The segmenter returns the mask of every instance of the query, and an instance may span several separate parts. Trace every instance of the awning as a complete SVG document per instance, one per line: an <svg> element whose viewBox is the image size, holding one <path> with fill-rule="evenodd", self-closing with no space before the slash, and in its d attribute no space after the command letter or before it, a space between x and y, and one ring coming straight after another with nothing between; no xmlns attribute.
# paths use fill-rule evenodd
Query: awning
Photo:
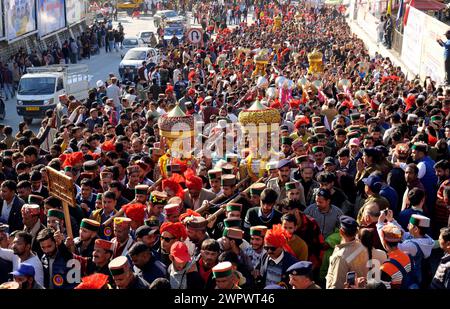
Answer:
<svg viewBox="0 0 450 309"><path fill-rule="evenodd" d="M435 0L411 0L410 2L411 6L419 10L424 11L437 11L441 10L446 9L446 5L442 3Z"/></svg>

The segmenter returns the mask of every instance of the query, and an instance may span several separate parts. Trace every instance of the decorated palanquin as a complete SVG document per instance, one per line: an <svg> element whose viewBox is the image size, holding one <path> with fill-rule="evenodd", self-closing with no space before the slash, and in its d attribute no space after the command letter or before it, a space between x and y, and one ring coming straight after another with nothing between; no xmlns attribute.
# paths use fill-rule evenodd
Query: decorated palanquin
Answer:
<svg viewBox="0 0 450 309"><path fill-rule="evenodd" d="M248 146L249 154L245 159L241 161L240 170L241 177L250 176L253 182L259 178L264 176L266 169L266 165L275 153L272 149L272 134L278 138L279 125L281 118L279 111L275 109L265 107L261 102L257 100L253 103L251 107L240 112L238 119L242 129L243 141Z"/></svg>
<svg viewBox="0 0 450 309"><path fill-rule="evenodd" d="M315 49L310 53L308 54L308 58L309 66L308 73L313 74L322 73L323 71L323 54Z"/></svg>
<svg viewBox="0 0 450 309"><path fill-rule="evenodd" d="M252 74L252 78L254 78L260 76L265 76L266 74L266 69L267 65L269 62L269 55L267 50L263 49L258 52L254 57L255 69Z"/></svg>
<svg viewBox="0 0 450 309"><path fill-rule="evenodd" d="M273 28L274 32L276 30L281 30L282 22L282 17L280 15L276 15L278 16L274 17L274 23Z"/></svg>
<svg viewBox="0 0 450 309"><path fill-rule="evenodd" d="M169 113L161 116L158 121L158 125L163 142L163 146L165 151L164 155L160 157L158 164L160 168L162 177L167 178L167 172L166 168L175 158L186 164L188 168L193 166L192 152L193 154L195 136L194 129L194 117L191 115L186 115L177 104Z"/></svg>

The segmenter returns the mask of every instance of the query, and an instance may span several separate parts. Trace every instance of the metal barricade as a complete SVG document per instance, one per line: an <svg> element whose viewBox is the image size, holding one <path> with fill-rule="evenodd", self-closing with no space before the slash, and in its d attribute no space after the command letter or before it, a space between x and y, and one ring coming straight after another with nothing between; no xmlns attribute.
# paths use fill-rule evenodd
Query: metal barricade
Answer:
<svg viewBox="0 0 450 309"><path fill-rule="evenodd" d="M392 42L392 47L397 53L401 54L402 51L403 35L399 30L395 29L394 28Z"/></svg>

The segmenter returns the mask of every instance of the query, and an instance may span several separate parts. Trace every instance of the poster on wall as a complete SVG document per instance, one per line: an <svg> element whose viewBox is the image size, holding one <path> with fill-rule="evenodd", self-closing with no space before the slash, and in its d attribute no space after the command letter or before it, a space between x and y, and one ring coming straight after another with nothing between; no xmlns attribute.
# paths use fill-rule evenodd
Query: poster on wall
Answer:
<svg viewBox="0 0 450 309"><path fill-rule="evenodd" d="M66 3L66 7L67 23L70 25L76 23L80 21L86 17L86 1L84 0L66 0L65 3Z"/></svg>
<svg viewBox="0 0 450 309"><path fill-rule="evenodd" d="M407 25L404 30L403 42L401 59L410 70L415 74L420 74L420 67L422 50L424 15L423 13L413 7L411 7L409 12Z"/></svg>
<svg viewBox="0 0 450 309"><path fill-rule="evenodd" d="M39 36L44 36L65 27L65 7L64 0L37 0L37 8L38 22Z"/></svg>
<svg viewBox="0 0 450 309"><path fill-rule="evenodd" d="M8 40L13 40L23 35L31 32L36 30L36 15L35 0L4 0L4 11L9 13L5 15L5 21L6 35Z"/></svg>
<svg viewBox="0 0 450 309"><path fill-rule="evenodd" d="M439 84L443 83L445 78L444 48L439 45L436 41L439 38L444 40L443 31L448 26L431 16L425 15L425 22L423 25L423 42L420 74L423 79L428 76Z"/></svg>

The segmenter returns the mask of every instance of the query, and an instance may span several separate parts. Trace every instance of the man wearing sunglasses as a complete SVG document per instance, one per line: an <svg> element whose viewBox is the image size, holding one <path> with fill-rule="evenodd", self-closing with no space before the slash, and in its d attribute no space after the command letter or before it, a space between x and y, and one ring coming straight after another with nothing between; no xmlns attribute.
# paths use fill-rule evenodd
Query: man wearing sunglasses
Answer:
<svg viewBox="0 0 450 309"><path fill-rule="evenodd" d="M287 241L285 233L280 224L274 225L272 229L267 231L264 238L264 249L266 252L262 257L259 263L256 267L256 271L254 273L257 286L261 288L274 284L288 286L289 282L289 277L287 274L287 269L298 261L295 257L283 248L287 248Z"/></svg>

